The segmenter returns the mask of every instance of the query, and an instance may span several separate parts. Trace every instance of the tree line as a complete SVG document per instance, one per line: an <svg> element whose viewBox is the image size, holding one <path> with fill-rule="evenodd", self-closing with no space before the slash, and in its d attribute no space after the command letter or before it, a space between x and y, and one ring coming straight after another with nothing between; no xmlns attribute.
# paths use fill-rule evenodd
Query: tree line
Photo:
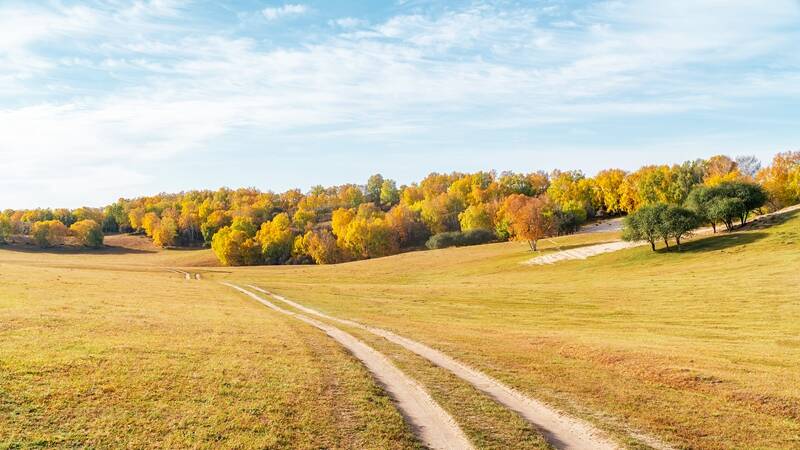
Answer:
<svg viewBox="0 0 800 450"><path fill-rule="evenodd" d="M800 151L777 154L770 165L762 169L756 157L731 158L723 155L672 165L649 165L632 172L608 168L589 178L579 171L528 172L433 173L418 182L399 187L395 181L374 174L364 185L316 186L305 192L295 189L280 193L264 192L254 188L201 190L120 200L104 208L6 210L0 213L0 242L14 235L28 235L40 246L60 245L70 235L84 245L102 245L102 233L130 232L144 234L160 247L210 246L224 265L332 263L390 255L408 249L467 245L494 240L527 240L534 251L539 238L575 232L587 220L598 216L629 215L632 221L638 211L670 210L669 217L677 216L676 207L691 211L693 219L713 225L733 226L733 218L747 217L737 199L719 193L735 185L759 186L765 196L763 207L773 209L800 202Z"/></svg>

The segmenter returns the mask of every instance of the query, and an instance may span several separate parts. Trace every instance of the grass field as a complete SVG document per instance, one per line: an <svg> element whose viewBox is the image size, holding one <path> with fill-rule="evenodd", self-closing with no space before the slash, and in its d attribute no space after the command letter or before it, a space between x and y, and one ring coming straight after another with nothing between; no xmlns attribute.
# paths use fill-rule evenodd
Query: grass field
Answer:
<svg viewBox="0 0 800 450"><path fill-rule="evenodd" d="M417 444L390 400L363 367L321 332L237 298L217 283L187 282L177 274L102 266L109 261L109 255L87 255L82 268L74 255L12 252L0 249L0 448L63 447L128 448L414 448ZM152 256L158 262L170 255Z"/></svg>
<svg viewBox="0 0 800 450"><path fill-rule="evenodd" d="M87 254L0 248L0 447L131 447L412 448L419 445L389 399L362 366L320 331L264 308L214 280L256 284L333 315L387 328L439 349L531 395L597 425L629 447L645 447L635 433L651 435L680 448L800 448L800 214L770 228L695 239L680 252L654 253L644 247L548 266L527 266L519 263L532 257L525 243L505 243L413 253L340 265L234 268L200 267L212 262L208 250L158 251L131 237L114 237L122 247ZM356 329L347 328L420 382L456 420L477 448L546 448L536 430L459 379L398 346ZM540 243L544 252L617 239L613 232L561 237ZM187 281L163 268L179 266L203 273L203 281Z"/></svg>
<svg viewBox="0 0 800 450"><path fill-rule="evenodd" d="M795 212L786 222L771 228L698 239L686 245L683 252L654 253L645 247L549 266L523 266L518 263L530 257L523 244L507 243L408 254L335 266L244 268L224 277L254 283L331 314L387 328L434 346L523 390L596 424L631 445L638 445L628 437L631 430L654 435L676 446L694 448L783 448L800 446L800 218ZM556 239L561 248L610 239L610 235L598 234ZM444 388L453 381L443 378Z"/></svg>

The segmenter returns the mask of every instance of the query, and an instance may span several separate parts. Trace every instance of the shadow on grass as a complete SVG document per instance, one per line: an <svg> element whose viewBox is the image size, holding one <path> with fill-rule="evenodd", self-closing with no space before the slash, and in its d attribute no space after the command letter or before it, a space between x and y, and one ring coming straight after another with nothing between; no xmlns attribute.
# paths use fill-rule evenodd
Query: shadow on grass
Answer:
<svg viewBox="0 0 800 450"><path fill-rule="evenodd" d="M719 234L681 243L681 253L692 253L709 252L723 250L729 248L753 243L769 236L769 233L760 232L738 233L726 233L724 232ZM669 252L677 252L677 247L671 244ZM657 251L663 253L667 252L667 248L662 248Z"/></svg>
<svg viewBox="0 0 800 450"><path fill-rule="evenodd" d="M0 244L0 250L12 251L14 252L34 254L60 254L71 255L80 254L103 255L143 254L158 253L154 250L137 249L115 246L105 246L98 248L71 246L61 246L46 248L41 248L35 245L14 243L16 244Z"/></svg>

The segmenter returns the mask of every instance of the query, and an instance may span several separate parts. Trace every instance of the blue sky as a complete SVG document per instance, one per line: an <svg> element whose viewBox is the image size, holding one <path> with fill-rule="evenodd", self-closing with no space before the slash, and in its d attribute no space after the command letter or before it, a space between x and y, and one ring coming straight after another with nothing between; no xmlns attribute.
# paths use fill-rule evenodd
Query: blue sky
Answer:
<svg viewBox="0 0 800 450"><path fill-rule="evenodd" d="M201 188L254 186L273 190L364 181L377 171L404 184L436 171L583 169L588 174L607 167L635 168L646 163L670 163L718 154L755 154L766 163L776 152L800 148L800 2L794 0L747 1L743 0L485 1L211 1L171 0L0 1L0 208L103 205L120 197Z"/></svg>

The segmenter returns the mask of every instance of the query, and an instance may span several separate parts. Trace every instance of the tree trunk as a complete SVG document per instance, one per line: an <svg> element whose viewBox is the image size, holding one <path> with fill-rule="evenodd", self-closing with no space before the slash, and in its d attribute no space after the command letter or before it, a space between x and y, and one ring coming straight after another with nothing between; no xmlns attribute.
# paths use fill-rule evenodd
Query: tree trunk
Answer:
<svg viewBox="0 0 800 450"><path fill-rule="evenodd" d="M668 239L665 238L664 241L665 245L667 250L669 250L669 246Z"/></svg>
<svg viewBox="0 0 800 450"><path fill-rule="evenodd" d="M532 251L537 251L537 241L535 240L529 240L529 245Z"/></svg>
<svg viewBox="0 0 800 450"><path fill-rule="evenodd" d="M681 241L681 240L680 236L676 236L675 238L677 246L679 253L681 250L681 245L680 247Z"/></svg>
<svg viewBox="0 0 800 450"><path fill-rule="evenodd" d="M712 229L714 234L716 234L717 230L716 229L716 223L714 222L711 223Z"/></svg>
<svg viewBox="0 0 800 450"><path fill-rule="evenodd" d="M650 241L652 251L656 251L655 241Z"/></svg>

